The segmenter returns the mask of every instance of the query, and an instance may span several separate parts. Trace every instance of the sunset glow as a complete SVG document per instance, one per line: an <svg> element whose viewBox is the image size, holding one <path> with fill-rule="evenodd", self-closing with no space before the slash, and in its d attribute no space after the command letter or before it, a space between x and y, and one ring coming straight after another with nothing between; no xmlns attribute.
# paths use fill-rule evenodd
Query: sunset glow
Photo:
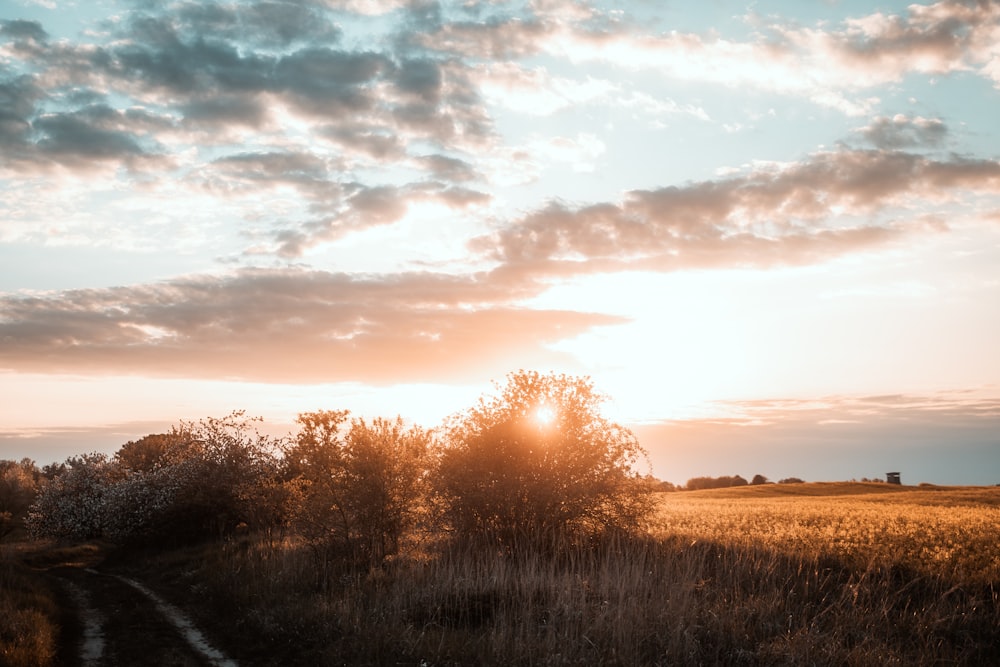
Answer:
<svg viewBox="0 0 1000 667"><path fill-rule="evenodd" d="M547 427L553 424L557 416L556 410L552 406L546 405L541 405L534 412L533 417L538 424L543 427Z"/></svg>
<svg viewBox="0 0 1000 667"><path fill-rule="evenodd" d="M1000 202L1000 4L967 2L669 3L542 0L483 2L185 0L165 3L9 1L0 13L0 459L28 456L44 464L82 451L104 451L185 420L246 409L276 433L288 432L299 412L336 408L436 427L518 368L588 377L607 396L606 415L636 431L661 479L734 474L829 480L902 472L908 483L1000 483ZM533 417L543 427L557 418L545 405Z"/></svg>

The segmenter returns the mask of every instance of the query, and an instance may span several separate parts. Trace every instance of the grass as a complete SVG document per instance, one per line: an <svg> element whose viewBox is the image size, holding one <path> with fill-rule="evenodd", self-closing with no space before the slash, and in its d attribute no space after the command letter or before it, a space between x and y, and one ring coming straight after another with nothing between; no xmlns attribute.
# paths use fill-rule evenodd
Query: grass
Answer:
<svg viewBox="0 0 1000 667"><path fill-rule="evenodd" d="M383 567L363 570L324 561L292 535L244 535L227 541L159 552L119 551L101 565L129 572L190 612L219 646L245 664L560 665L732 665L963 665L1000 664L1000 557L995 548L1000 530L1000 488L912 487L848 483L780 485L661 494L658 519L648 533L548 552L502 552L429 534L412 536L403 554ZM53 665L59 641L60 600L40 570L66 564L88 565L103 557L108 545L86 544L67 547L28 543L4 546L0 564L0 664Z"/></svg>
<svg viewBox="0 0 1000 667"><path fill-rule="evenodd" d="M22 564L18 551L12 546L0 546L0 664L12 667L43 667L54 663L59 636L59 624L60 606L51 588L45 580Z"/></svg>
<svg viewBox="0 0 1000 667"><path fill-rule="evenodd" d="M610 538L592 546L566 548L556 556L530 552L511 554L425 537L387 567L361 571L323 563L292 537L258 536L156 557L144 565L146 576L187 606L199 606L200 620L230 642L224 648L262 663L492 665L780 664L863 665L991 664L1000 659L1000 561L994 541L1000 532L1000 489L938 489L845 483L841 485L794 485L664 494L658 524L646 537Z"/></svg>

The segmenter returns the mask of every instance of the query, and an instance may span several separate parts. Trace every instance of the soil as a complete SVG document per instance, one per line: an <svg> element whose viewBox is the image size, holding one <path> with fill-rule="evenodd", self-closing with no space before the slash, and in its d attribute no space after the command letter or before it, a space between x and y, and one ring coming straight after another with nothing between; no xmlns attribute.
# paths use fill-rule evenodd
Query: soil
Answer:
<svg viewBox="0 0 1000 667"><path fill-rule="evenodd" d="M71 558L57 558L50 554L41 558L57 562L34 564L47 572L59 594L63 612L58 664L67 666L100 667L110 666L133 667L152 666L161 667L236 667L238 663L217 650L211 640L195 626L188 615L141 582L116 572L114 567L104 565L101 551L96 551Z"/></svg>

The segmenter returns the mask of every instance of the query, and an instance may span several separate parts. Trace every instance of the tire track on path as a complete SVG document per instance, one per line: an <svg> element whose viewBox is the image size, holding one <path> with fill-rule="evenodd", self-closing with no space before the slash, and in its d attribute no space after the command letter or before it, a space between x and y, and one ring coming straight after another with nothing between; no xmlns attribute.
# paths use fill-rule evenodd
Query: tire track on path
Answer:
<svg viewBox="0 0 1000 667"><path fill-rule="evenodd" d="M70 566L58 568L54 573L62 580L74 605L81 635L76 647L77 655L64 657L65 664L78 664L87 667L115 666L130 667L145 665L185 667L238 667L238 663L215 648L182 610L168 602L140 582L118 574L104 573L94 569Z"/></svg>
<svg viewBox="0 0 1000 667"><path fill-rule="evenodd" d="M132 579L119 575L109 575L127 584L140 592L152 601L160 612L182 635L190 647L200 654L212 665L218 667L238 667L237 663L212 646L189 618L178 608L165 601L144 585Z"/></svg>
<svg viewBox="0 0 1000 667"><path fill-rule="evenodd" d="M77 609L77 617L82 627L82 639L80 645L80 659L83 667L96 667L100 665L104 654L105 642L103 625L105 621L104 616L93 607L90 595L82 586L64 577L63 582L67 589L70 597Z"/></svg>

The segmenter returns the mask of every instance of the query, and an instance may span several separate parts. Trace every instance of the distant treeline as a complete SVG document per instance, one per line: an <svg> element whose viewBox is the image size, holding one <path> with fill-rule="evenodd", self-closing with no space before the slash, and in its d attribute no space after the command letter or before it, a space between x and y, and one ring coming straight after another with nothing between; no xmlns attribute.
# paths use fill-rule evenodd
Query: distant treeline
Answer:
<svg viewBox="0 0 1000 667"><path fill-rule="evenodd" d="M764 476L757 473L749 482L741 475L712 477L697 477L689 479L684 486L678 486L668 482L662 482L658 488L662 491L695 490L713 489L770 484L775 483ZM790 484L805 483L802 479L795 477L791 477L778 480L778 484Z"/></svg>

